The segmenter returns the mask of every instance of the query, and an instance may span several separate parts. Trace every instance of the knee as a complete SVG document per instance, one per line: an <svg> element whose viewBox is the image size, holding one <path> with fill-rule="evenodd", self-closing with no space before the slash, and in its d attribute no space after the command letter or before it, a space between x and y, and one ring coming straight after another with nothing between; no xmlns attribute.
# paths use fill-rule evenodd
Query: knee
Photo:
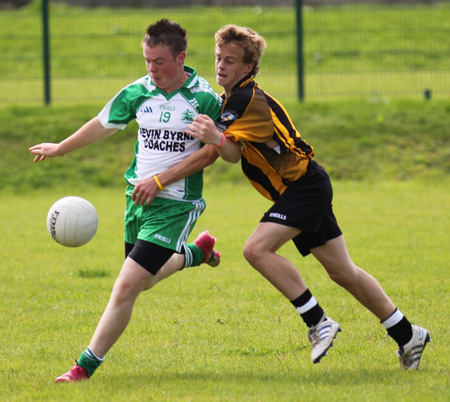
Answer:
<svg viewBox="0 0 450 402"><path fill-rule="evenodd" d="M126 278L119 276L116 281L114 285L113 294L114 301L116 305L120 305L127 302L131 299L135 299L140 292L140 290L138 291L134 285L132 281L131 281Z"/></svg>
<svg viewBox="0 0 450 402"><path fill-rule="evenodd" d="M258 245L252 242L247 242L244 247L243 254L245 259L254 267L257 263L262 254L262 250L258 247Z"/></svg>
<svg viewBox="0 0 450 402"><path fill-rule="evenodd" d="M347 288L353 284L354 284L357 278L357 267L351 264L349 265L338 265L327 268L327 272L330 278L341 287Z"/></svg>
<svg viewBox="0 0 450 402"><path fill-rule="evenodd" d="M158 276L152 276L150 280L147 282L142 290L142 291L146 291L152 289L160 280L159 281Z"/></svg>
<svg viewBox="0 0 450 402"><path fill-rule="evenodd" d="M333 270L334 271L328 271L328 274L331 280L332 280L339 285L345 287L345 282L346 284L347 280L346 276L341 273L341 272Z"/></svg>

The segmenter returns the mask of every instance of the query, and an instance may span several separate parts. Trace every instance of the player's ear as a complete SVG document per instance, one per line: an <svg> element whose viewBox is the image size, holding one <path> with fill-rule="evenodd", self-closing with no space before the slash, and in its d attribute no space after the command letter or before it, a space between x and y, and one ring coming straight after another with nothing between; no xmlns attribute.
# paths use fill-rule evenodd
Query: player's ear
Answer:
<svg viewBox="0 0 450 402"><path fill-rule="evenodd" d="M186 57L186 53L187 52L184 51L180 52L176 58L176 62L179 64L184 64L184 62Z"/></svg>
<svg viewBox="0 0 450 402"><path fill-rule="evenodd" d="M246 64L245 71L245 75L249 74L253 71L255 64L255 62L251 62L251 63Z"/></svg>

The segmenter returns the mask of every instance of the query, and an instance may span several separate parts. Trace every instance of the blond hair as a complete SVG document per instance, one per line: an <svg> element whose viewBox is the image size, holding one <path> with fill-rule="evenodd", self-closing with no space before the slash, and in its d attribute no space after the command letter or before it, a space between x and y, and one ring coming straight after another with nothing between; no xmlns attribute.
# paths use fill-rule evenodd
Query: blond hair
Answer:
<svg viewBox="0 0 450 402"><path fill-rule="evenodd" d="M244 63L249 64L254 62L254 66L250 74L255 77L259 71L259 63L266 47L266 42L264 38L252 29L235 25L229 24L218 30L215 35L216 46L220 47L227 44L232 43L241 47L244 51Z"/></svg>

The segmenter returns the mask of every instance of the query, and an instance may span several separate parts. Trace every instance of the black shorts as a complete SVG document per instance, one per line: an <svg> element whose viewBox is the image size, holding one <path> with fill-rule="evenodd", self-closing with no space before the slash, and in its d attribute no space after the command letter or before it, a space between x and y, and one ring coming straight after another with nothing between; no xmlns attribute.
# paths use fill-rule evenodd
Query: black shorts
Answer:
<svg viewBox="0 0 450 402"><path fill-rule="evenodd" d="M295 182L291 183L286 190L266 213L261 220L261 222L271 222L300 229L302 233L295 237L293 241L297 248L304 257L311 253L309 249L323 245L328 241L337 237L342 234L332 209L332 203L333 193L331 183L328 175L324 169L313 160L309 164L307 173L301 178Z"/></svg>
<svg viewBox="0 0 450 402"><path fill-rule="evenodd" d="M170 258L174 254L174 250L166 248L154 243L138 239L136 243L137 244L125 243L125 257L129 257L153 275L156 275L162 267Z"/></svg>

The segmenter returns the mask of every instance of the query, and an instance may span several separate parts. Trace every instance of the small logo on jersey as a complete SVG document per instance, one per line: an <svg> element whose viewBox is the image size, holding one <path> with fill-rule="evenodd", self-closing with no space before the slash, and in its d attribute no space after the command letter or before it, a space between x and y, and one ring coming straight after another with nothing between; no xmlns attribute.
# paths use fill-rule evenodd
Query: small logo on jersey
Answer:
<svg viewBox="0 0 450 402"><path fill-rule="evenodd" d="M189 100L189 102L194 109L197 110L198 110L199 104L197 100L198 99L192 98L194 99Z"/></svg>
<svg viewBox="0 0 450 402"><path fill-rule="evenodd" d="M160 105L160 110L169 111L175 111L175 106L165 105Z"/></svg>
<svg viewBox="0 0 450 402"><path fill-rule="evenodd" d="M218 123L216 123L216 126L217 130L221 132L225 132L225 131L227 127L225 125Z"/></svg>
<svg viewBox="0 0 450 402"><path fill-rule="evenodd" d="M171 244L169 243L171 243L171 239L164 236L163 235L155 234L155 236L154 237L159 240L165 243Z"/></svg>
<svg viewBox="0 0 450 402"><path fill-rule="evenodd" d="M182 115L181 118L182 122L186 124L189 124L193 122L195 116L194 115L190 110L186 110Z"/></svg>
<svg viewBox="0 0 450 402"><path fill-rule="evenodd" d="M142 108L141 106L140 112L143 113L153 113L153 111L151 107L149 106L143 106Z"/></svg>
<svg viewBox="0 0 450 402"><path fill-rule="evenodd" d="M286 215L278 213L273 212L269 214L269 217L274 218L276 218L282 220L286 220Z"/></svg>
<svg viewBox="0 0 450 402"><path fill-rule="evenodd" d="M220 122L224 122L236 120L238 117L237 113L233 111L226 111L221 115Z"/></svg>

